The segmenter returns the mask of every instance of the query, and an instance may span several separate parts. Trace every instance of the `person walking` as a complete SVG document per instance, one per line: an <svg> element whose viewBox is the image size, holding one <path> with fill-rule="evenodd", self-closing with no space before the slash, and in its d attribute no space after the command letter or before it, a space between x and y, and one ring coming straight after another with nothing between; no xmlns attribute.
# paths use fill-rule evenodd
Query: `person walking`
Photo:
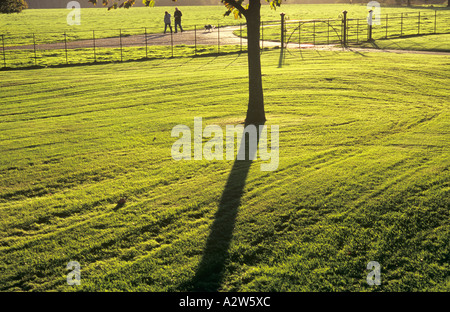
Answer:
<svg viewBox="0 0 450 312"><path fill-rule="evenodd" d="M170 29L171 34L172 33L171 20L171 16L166 10L164 18L165 27L164 30L164 35L166 32L168 26Z"/></svg>
<svg viewBox="0 0 450 312"><path fill-rule="evenodd" d="M175 20L175 33L177 33L177 26L179 26L181 32L183 32L183 29L181 25L181 19L182 15L181 11L177 8L175 8L174 16Z"/></svg>

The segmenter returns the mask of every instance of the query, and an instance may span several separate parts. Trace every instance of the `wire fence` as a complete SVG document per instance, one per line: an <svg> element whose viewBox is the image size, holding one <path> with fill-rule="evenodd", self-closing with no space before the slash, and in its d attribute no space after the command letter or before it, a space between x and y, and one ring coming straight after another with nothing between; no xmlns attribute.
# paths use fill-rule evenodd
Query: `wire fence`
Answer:
<svg viewBox="0 0 450 312"><path fill-rule="evenodd" d="M290 21L285 22L285 32L286 44L293 43L307 45L319 45L340 44L344 45L355 44L359 44L367 41L398 38L412 36L450 33L450 12L441 12L434 10L435 11L392 14L388 14L377 16L372 16L370 24L368 18L360 19L347 19L345 15L340 19L330 19Z"/></svg>
<svg viewBox="0 0 450 312"><path fill-rule="evenodd" d="M0 34L1 54L3 68L13 68L43 66L79 64L102 62L121 62L131 60L185 56L190 56L219 53L242 52L246 50L247 41L243 34L246 26L242 24L237 26L210 25L201 27L194 26L192 30L173 32L168 29L166 33L149 33L146 28L63 32L23 34L19 36Z"/></svg>
<svg viewBox="0 0 450 312"><path fill-rule="evenodd" d="M247 30L245 24L230 26L213 25L197 26L184 32L151 33L145 28L61 32L21 34L22 35L0 34L2 68L43 67L47 66L81 64L103 62L120 62L132 60L238 52L245 52L247 48ZM430 34L450 33L450 15L448 11L429 10L425 12L415 12L372 16L372 23L368 23L368 19L347 19L345 11L339 19L285 20L283 14L281 21L261 21L261 49L272 47L306 47L320 45L340 45L357 44L367 41Z"/></svg>

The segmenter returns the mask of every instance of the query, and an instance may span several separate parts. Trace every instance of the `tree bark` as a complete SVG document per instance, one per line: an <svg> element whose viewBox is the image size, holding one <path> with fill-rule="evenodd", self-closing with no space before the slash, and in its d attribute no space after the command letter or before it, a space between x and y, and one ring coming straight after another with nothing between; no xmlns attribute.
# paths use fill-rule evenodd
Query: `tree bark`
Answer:
<svg viewBox="0 0 450 312"><path fill-rule="evenodd" d="M261 7L260 0L250 0L248 9L245 15L247 23L248 56L249 89L249 100L247 114L245 122L248 124L262 124L266 121L264 107L264 100L262 82L260 51L260 9Z"/></svg>

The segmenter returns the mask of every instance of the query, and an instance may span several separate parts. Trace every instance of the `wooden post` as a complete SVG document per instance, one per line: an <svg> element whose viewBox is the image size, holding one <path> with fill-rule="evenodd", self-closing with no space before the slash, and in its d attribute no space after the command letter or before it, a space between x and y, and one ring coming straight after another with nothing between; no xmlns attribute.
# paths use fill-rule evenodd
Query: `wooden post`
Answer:
<svg viewBox="0 0 450 312"><path fill-rule="evenodd" d="M386 32L385 37L387 40L388 34L388 14L386 14Z"/></svg>
<svg viewBox="0 0 450 312"><path fill-rule="evenodd" d="M437 10L435 10L435 14L434 25L434 32L436 35L437 29Z"/></svg>
<svg viewBox="0 0 450 312"><path fill-rule="evenodd" d="M372 41L373 40L372 37L372 32L373 16L373 10L370 10L369 13L369 17L368 34L368 41Z"/></svg>
<svg viewBox="0 0 450 312"><path fill-rule="evenodd" d="M356 38L356 43L359 44L359 20L361 19L357 19L357 23Z"/></svg>
<svg viewBox="0 0 450 312"><path fill-rule="evenodd" d="M147 30L146 26L144 30L145 34L145 38L146 52L146 58L148 58L148 43L147 34Z"/></svg>
<svg viewBox="0 0 450 312"><path fill-rule="evenodd" d="M95 34L95 30L93 30L93 42L94 58L94 62L97 62L96 55L96 49Z"/></svg>
<svg viewBox="0 0 450 312"><path fill-rule="evenodd" d="M329 40L330 38L330 21L328 18L327 26L328 24L327 29L327 43L329 46L330 40Z"/></svg>
<svg viewBox="0 0 450 312"><path fill-rule="evenodd" d="M68 63L68 58L67 43L67 39L66 32L64 32L64 36L65 48L66 66Z"/></svg>
<svg viewBox="0 0 450 312"><path fill-rule="evenodd" d="M123 55L122 40L122 33L121 29L119 29L119 33L120 45L121 61L122 63L123 61Z"/></svg>
<svg viewBox="0 0 450 312"><path fill-rule="evenodd" d="M173 33L171 30L170 34L171 32L171 56L172 58L174 57L174 53L173 38Z"/></svg>
<svg viewBox="0 0 450 312"><path fill-rule="evenodd" d="M298 32L299 30L298 42L299 40L299 50L301 47L301 21L299 21Z"/></svg>
<svg viewBox="0 0 450 312"><path fill-rule="evenodd" d="M261 53L264 47L264 32L263 21L261 21Z"/></svg>
<svg viewBox="0 0 450 312"><path fill-rule="evenodd" d="M313 44L315 47L316 41L316 21L313 21Z"/></svg>
<svg viewBox="0 0 450 312"><path fill-rule="evenodd" d="M285 14L283 13L280 14L281 18L281 48L283 51L284 47L284 26L285 28L284 24L284 20Z"/></svg>
<svg viewBox="0 0 450 312"><path fill-rule="evenodd" d="M36 45L35 35L33 32L33 40L34 52L35 66L37 65L37 60Z"/></svg>
<svg viewBox="0 0 450 312"><path fill-rule="evenodd" d="M347 11L343 11L343 22L342 20L343 26L343 33L342 35L343 39L343 43L344 47L347 47L347 15Z"/></svg>
<svg viewBox="0 0 450 312"><path fill-rule="evenodd" d="M5 47L5 43L4 36L2 33L2 44L3 58L4 66L6 69L6 58Z"/></svg>
<svg viewBox="0 0 450 312"><path fill-rule="evenodd" d="M240 23L240 50L242 53L242 46L243 42L242 35L242 23Z"/></svg>
<svg viewBox="0 0 450 312"><path fill-rule="evenodd" d="M400 36L402 37L403 33L403 13L401 13L401 32Z"/></svg>
<svg viewBox="0 0 450 312"><path fill-rule="evenodd" d="M418 35L420 35L420 10L418 13Z"/></svg>

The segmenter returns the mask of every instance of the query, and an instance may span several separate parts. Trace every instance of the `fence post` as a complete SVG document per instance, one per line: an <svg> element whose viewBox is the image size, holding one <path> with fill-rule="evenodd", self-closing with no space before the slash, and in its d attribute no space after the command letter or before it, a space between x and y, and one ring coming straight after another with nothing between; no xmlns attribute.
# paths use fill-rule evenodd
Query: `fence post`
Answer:
<svg viewBox="0 0 450 312"><path fill-rule="evenodd" d="M356 38L356 43L359 44L359 20L361 19L357 19L357 23Z"/></svg>
<svg viewBox="0 0 450 312"><path fill-rule="evenodd" d="M173 38L173 33L171 30L170 34L171 32L171 56L173 59L174 55L174 51Z"/></svg>
<svg viewBox="0 0 450 312"><path fill-rule="evenodd" d="M420 10L418 13L418 35L420 35Z"/></svg>
<svg viewBox="0 0 450 312"><path fill-rule="evenodd" d="M262 51L264 47L264 32L263 21L261 21L261 54L262 52Z"/></svg>
<svg viewBox="0 0 450 312"><path fill-rule="evenodd" d="M64 32L64 36L65 48L66 66L68 63L68 58L67 43L67 39L66 32Z"/></svg>
<svg viewBox="0 0 450 312"><path fill-rule="evenodd" d="M34 52L35 66L37 65L37 60L36 45L35 35L33 32L33 40Z"/></svg>
<svg viewBox="0 0 450 312"><path fill-rule="evenodd" d="M434 34L436 34L437 28L437 10L435 10L435 14L434 25Z"/></svg>
<svg viewBox="0 0 450 312"><path fill-rule="evenodd" d="M283 52L284 46L284 20L285 14L283 13L280 14L281 18L281 48Z"/></svg>
<svg viewBox="0 0 450 312"><path fill-rule="evenodd" d="M218 53L220 53L220 25L219 23L217 29L218 29L217 33L218 31Z"/></svg>
<svg viewBox="0 0 450 312"><path fill-rule="evenodd" d="M242 23L240 23L240 52L242 52L243 39L242 38Z"/></svg>
<svg viewBox="0 0 450 312"><path fill-rule="evenodd" d="M299 43L299 50L301 47L301 21L299 21L298 32L299 30L299 35L298 39Z"/></svg>
<svg viewBox="0 0 450 312"><path fill-rule="evenodd" d="M328 18L327 27L327 43L329 46L330 40L329 42L330 36L330 21Z"/></svg>
<svg viewBox="0 0 450 312"><path fill-rule="evenodd" d="M4 66L6 69L6 60L5 45L4 36L2 33L2 38L3 58Z"/></svg>
<svg viewBox="0 0 450 312"><path fill-rule="evenodd" d="M388 34L388 14L386 14L386 32L385 37L387 40Z"/></svg>
<svg viewBox="0 0 450 312"><path fill-rule="evenodd" d="M146 27L144 28L145 32L145 38L146 54L146 58L148 58L148 44L147 33L147 29Z"/></svg>
<svg viewBox="0 0 450 312"><path fill-rule="evenodd" d="M343 22L342 20L343 26L343 43L344 47L347 47L347 11L343 11Z"/></svg>
<svg viewBox="0 0 450 312"><path fill-rule="evenodd" d="M401 32L400 37L402 37L403 33L403 13L401 13Z"/></svg>
<svg viewBox="0 0 450 312"><path fill-rule="evenodd" d="M96 49L95 34L95 30L93 30L93 42L94 58L94 62L97 62L96 55Z"/></svg>
<svg viewBox="0 0 450 312"><path fill-rule="evenodd" d="M119 29L119 33L120 45L121 61L122 63L123 61L123 56L122 41L122 33L121 29Z"/></svg>
<svg viewBox="0 0 450 312"><path fill-rule="evenodd" d="M373 10L369 10L369 15L368 36L368 41L372 41L373 40L372 37L372 32L373 16Z"/></svg>
<svg viewBox="0 0 450 312"><path fill-rule="evenodd" d="M314 19L313 24L313 44L315 47L316 43L316 22Z"/></svg>

